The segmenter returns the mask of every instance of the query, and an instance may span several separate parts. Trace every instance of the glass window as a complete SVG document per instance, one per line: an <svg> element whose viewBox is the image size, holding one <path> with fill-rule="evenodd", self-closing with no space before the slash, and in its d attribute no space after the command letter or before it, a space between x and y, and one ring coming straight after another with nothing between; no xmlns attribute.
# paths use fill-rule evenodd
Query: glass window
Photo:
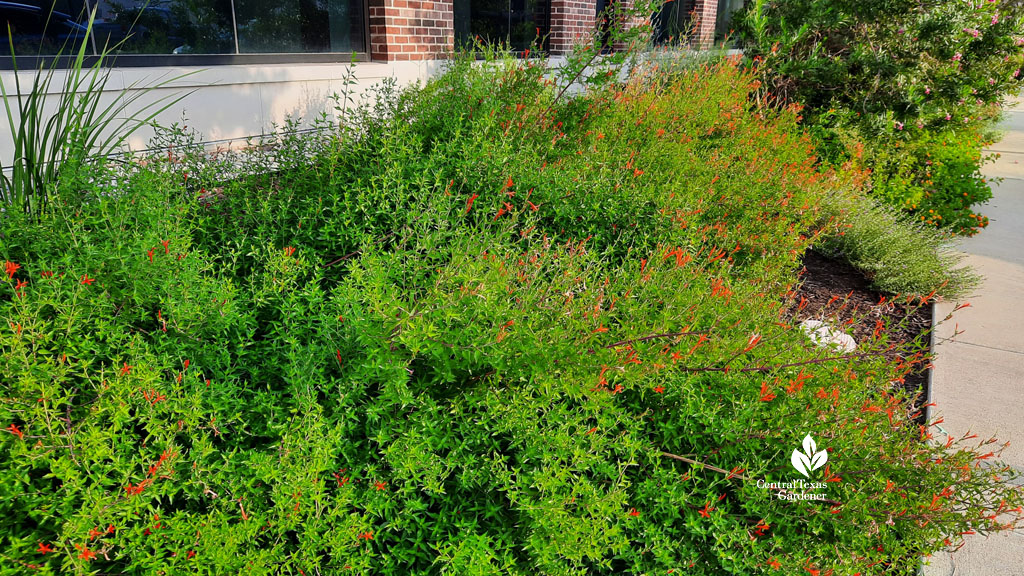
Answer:
<svg viewBox="0 0 1024 576"><path fill-rule="evenodd" d="M715 40L719 41L723 40L727 37L733 36L735 26L740 23L733 21L738 17L737 13L741 11L745 4L745 0L718 0Z"/></svg>
<svg viewBox="0 0 1024 576"><path fill-rule="evenodd" d="M475 38L487 43L504 43L514 50L524 51L541 38L546 37L549 31L550 9L549 0L454 0L454 27L456 46L470 46Z"/></svg>
<svg viewBox="0 0 1024 576"><path fill-rule="evenodd" d="M96 49L102 49L104 45L117 46L117 53L156 55L197 54L365 52L365 0L45 0L9 2L0 0L0 18L11 27L17 55L53 55L66 43L74 47L79 46L85 31L87 3L97 10L94 33Z"/></svg>
<svg viewBox="0 0 1024 576"><path fill-rule="evenodd" d="M3 27L4 44L2 54L9 54L12 42L16 55L53 55L63 50L69 53L76 52L84 39L86 28L81 23L84 19L84 3L71 0L52 2L28 1L22 2L0 2L0 23ZM11 35L6 34L9 28Z"/></svg>
<svg viewBox="0 0 1024 576"><path fill-rule="evenodd" d="M358 0L235 0L239 53L306 53L362 51L364 46L363 3Z"/></svg>
<svg viewBox="0 0 1024 576"><path fill-rule="evenodd" d="M603 52L608 52L612 50L613 46L611 41L612 25L616 18L615 10L616 6L614 0L597 0L596 7L596 20L599 31L599 36Z"/></svg>
<svg viewBox="0 0 1024 576"><path fill-rule="evenodd" d="M692 13L695 9L695 0L677 0L670 2L666 2L655 17L654 24L653 42L658 45L669 44L677 44L686 41L692 30Z"/></svg>
<svg viewBox="0 0 1024 576"><path fill-rule="evenodd" d="M118 51L122 53L152 54L230 54L235 52L231 7L231 0L105 0L99 0L95 29L98 45L123 43Z"/></svg>

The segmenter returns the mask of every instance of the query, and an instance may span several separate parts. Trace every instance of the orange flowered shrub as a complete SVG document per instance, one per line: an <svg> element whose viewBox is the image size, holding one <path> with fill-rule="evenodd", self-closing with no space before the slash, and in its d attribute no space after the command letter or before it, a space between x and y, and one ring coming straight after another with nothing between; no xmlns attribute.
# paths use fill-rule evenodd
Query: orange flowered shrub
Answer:
<svg viewBox="0 0 1024 576"><path fill-rule="evenodd" d="M12 213L2 221L0 324L0 565L1 573L332 574L912 574L921 556L957 544L965 532L1005 528L1020 515L1021 495L994 461L996 441L946 438L892 382L926 359L915 349L894 360L883 325L851 355L815 348L784 312L799 258L815 237L821 197L831 188L857 186L862 174L818 171L809 138L797 127L796 112L752 105L753 78L730 61L693 69L644 66L623 83L607 83L570 98L560 77L533 60L498 59L481 65L463 59L423 87L399 93L383 87L375 108L360 108L345 138L255 148L247 165L278 168L240 177L196 156L157 158L118 177L118 185L64 188L51 213L36 222Z"/></svg>

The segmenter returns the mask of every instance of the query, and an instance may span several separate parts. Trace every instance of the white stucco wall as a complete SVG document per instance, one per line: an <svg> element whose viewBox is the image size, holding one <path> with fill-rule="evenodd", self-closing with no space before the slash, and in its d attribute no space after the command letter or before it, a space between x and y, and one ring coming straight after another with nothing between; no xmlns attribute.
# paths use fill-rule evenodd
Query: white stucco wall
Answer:
<svg viewBox="0 0 1024 576"><path fill-rule="evenodd" d="M334 103L329 96L343 91L348 64L275 64L271 65L237 65L202 68L184 67L121 68L112 70L105 91L105 99L111 102L141 88L186 74L190 75L146 94L135 103L136 108L153 99L190 93L185 98L158 116L156 121L164 125L185 120L186 125L199 131L206 140L217 146L238 145L247 137L270 133L289 116L311 119L324 112L334 116ZM444 61L386 63L362 62L354 64L357 83L353 91L356 95L387 77L395 77L400 87L427 78L441 69ZM11 131L4 117L0 116L0 163L5 167L11 164L13 148ZM133 150L145 149L152 134L152 129L144 128L132 135L130 145ZM14 90L14 72L0 70L0 78L9 94ZM63 84L63 71L57 71L51 87L58 91ZM22 86L32 86L32 72L20 72Z"/></svg>

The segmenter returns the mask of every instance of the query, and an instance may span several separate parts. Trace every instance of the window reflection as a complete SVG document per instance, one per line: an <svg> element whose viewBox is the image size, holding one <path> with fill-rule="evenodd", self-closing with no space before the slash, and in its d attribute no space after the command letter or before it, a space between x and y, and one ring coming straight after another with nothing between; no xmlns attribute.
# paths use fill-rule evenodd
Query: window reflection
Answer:
<svg viewBox="0 0 1024 576"><path fill-rule="evenodd" d="M454 0L454 32L457 46L469 46L476 39L486 43L506 43L511 49L523 51L549 33L550 5L548 0Z"/></svg>
<svg viewBox="0 0 1024 576"><path fill-rule="evenodd" d="M0 0L0 24L11 27L16 55L54 55L66 44L65 53L80 47L85 31L87 1L98 11L93 30L97 49L115 45L118 53L164 55L178 54L313 53L365 51L364 0L100 0L72 0L8 2Z"/></svg>
<svg viewBox="0 0 1024 576"><path fill-rule="evenodd" d="M70 53L77 52L85 38L84 13L85 3L72 0L45 2L27 0L17 3L0 1L0 24L3 28L4 45L2 54L9 54L12 43L16 55L54 55L63 50ZM7 29L13 34L8 38Z"/></svg>
<svg viewBox="0 0 1024 576"><path fill-rule="evenodd" d="M226 54L235 53L231 14L231 0L154 0L149 2L130 0L100 0L96 26L97 40L101 45L106 41L111 45L124 41L118 52L144 54Z"/></svg>
<svg viewBox="0 0 1024 576"><path fill-rule="evenodd" d="M695 8L695 0L679 0L671 2L666 2L654 19L654 32L653 43L658 44L677 44L681 42L685 42L692 30L693 25L692 14Z"/></svg>
<svg viewBox="0 0 1024 576"><path fill-rule="evenodd" d="M357 51L363 49L362 2L338 0L235 0L239 48L240 53L307 53Z"/></svg>

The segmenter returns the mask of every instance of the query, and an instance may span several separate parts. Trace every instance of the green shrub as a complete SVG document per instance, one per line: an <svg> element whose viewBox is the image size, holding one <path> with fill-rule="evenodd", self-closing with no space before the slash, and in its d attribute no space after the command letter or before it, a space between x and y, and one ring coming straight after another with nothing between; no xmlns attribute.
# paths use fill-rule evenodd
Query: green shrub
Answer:
<svg viewBox="0 0 1024 576"><path fill-rule="evenodd" d="M899 208L915 210L927 222L960 233L972 233L984 225L980 216L972 216L971 207L988 200L987 187L979 172L985 140L979 136L998 118L1002 100L1019 91L1024 27L1018 2L992 1L969 4L948 0L921 2L873 0L867 2L800 0L796 1L761 1L749 3L743 20L746 52L762 73L767 91L777 100L805 104L804 114L825 160L840 163L858 155L855 151L857 141L865 146L864 162L877 174L874 189L879 198Z"/></svg>
<svg viewBox="0 0 1024 576"><path fill-rule="evenodd" d="M638 68L626 83L606 84L571 99L545 81L550 72L540 62L505 59L478 65L464 59L420 89L381 93L385 115L366 109L346 140L261 149L280 171L229 179L208 164L183 175L179 158L157 158L120 176L117 191L65 181L54 210L43 222L10 213L2 222L5 275L0 277L0 424L10 424L0 438L0 543L3 574L35 568L53 573L328 574L725 574L914 572L920 555L955 544L965 531L997 529L1020 509L1021 495L999 468L986 467L994 441L932 445L909 397L889 385L925 358L914 349L894 360L883 327L853 355L833 355L812 347L786 315L784 302L829 190L855 185L857 174L817 170L813 143L799 131L796 112L750 105L756 80L732 61L682 73ZM792 481L791 453L810 433L828 453L828 466L813 472L828 500L785 500L757 483Z"/></svg>
<svg viewBox="0 0 1024 576"><path fill-rule="evenodd" d="M916 220L962 235L973 235L988 225L988 218L974 212L973 207L988 201L992 196L988 182L979 170L992 155L982 153L982 147L990 143L984 140L981 134L962 131L921 132L916 139L894 143L891 149L872 149L863 157L863 164L872 168L872 190L877 198L893 206L900 206Z"/></svg>

